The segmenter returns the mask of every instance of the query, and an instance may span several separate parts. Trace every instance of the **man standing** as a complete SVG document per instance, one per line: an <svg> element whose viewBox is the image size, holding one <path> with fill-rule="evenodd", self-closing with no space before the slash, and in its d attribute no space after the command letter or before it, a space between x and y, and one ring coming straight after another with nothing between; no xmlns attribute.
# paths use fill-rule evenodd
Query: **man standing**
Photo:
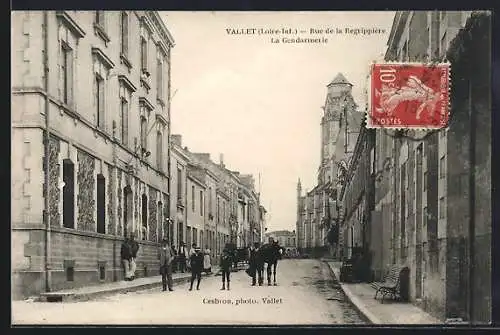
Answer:
<svg viewBox="0 0 500 335"><path fill-rule="evenodd" d="M221 290L226 290L225 283L227 279L227 290L230 290L230 275L231 271L232 259L227 243L222 252L220 263L221 268L222 272L222 286Z"/></svg>
<svg viewBox="0 0 500 335"><path fill-rule="evenodd" d="M186 271L186 262L188 255L184 242L181 242L180 245L178 253L178 257L179 271L183 273Z"/></svg>
<svg viewBox="0 0 500 335"><path fill-rule="evenodd" d="M135 233L131 231L129 240L130 248L130 256L131 254L130 263L130 280L135 280L136 262L137 254L139 249L139 245L137 241L135 241Z"/></svg>
<svg viewBox="0 0 500 335"><path fill-rule="evenodd" d="M197 279L197 290L201 289L200 288L201 277L203 268L203 253L202 253L200 248L196 247L196 244L193 244L194 252L190 257L191 276L190 287L189 291L191 291L193 287L194 280Z"/></svg>
<svg viewBox="0 0 500 335"><path fill-rule="evenodd" d="M131 270L131 252L129 240L127 236L125 236L125 238L121 246L121 258L125 273L124 276L125 281L130 281L131 279L130 268Z"/></svg>
<svg viewBox="0 0 500 335"><path fill-rule="evenodd" d="M125 237L125 239L121 247L121 257L124 268L125 274L125 280L130 281L135 279L136 263L135 259L136 259L139 248L138 244L135 240L135 234L130 232L130 238Z"/></svg>
<svg viewBox="0 0 500 335"><path fill-rule="evenodd" d="M173 252L166 239L163 239L161 245L160 251L158 256L160 261L160 271L162 278L162 284L163 290L161 291L166 291L168 286L169 291L173 291L172 268L172 264L174 256Z"/></svg>
<svg viewBox="0 0 500 335"><path fill-rule="evenodd" d="M250 251L249 268L249 273L252 278L252 286L256 286L257 278L260 287L263 283L263 270L264 264L262 260L262 256L260 254L260 246L259 242L255 242L253 246Z"/></svg>

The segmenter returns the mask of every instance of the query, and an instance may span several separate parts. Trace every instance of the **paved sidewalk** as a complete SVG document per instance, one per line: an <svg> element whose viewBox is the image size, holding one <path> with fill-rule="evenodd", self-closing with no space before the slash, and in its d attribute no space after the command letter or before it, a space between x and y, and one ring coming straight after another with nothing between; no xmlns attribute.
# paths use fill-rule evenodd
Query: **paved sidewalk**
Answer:
<svg viewBox="0 0 500 335"><path fill-rule="evenodd" d="M339 283L346 296L357 309L373 324L430 324L444 324L444 323L417 307L409 303L386 301L382 304L380 299L374 299L375 291L368 283L359 283L355 284ZM340 277L340 269L341 263L329 261L327 263L337 279Z"/></svg>
<svg viewBox="0 0 500 335"><path fill-rule="evenodd" d="M41 293L39 300L42 301L54 302L69 301L83 301L107 295L119 293L131 292L159 287L162 285L161 276L152 276L148 277L138 278L132 281L123 281L112 282L76 288L50 292ZM175 273L172 275L174 284L176 284L189 281L191 275L188 271L187 273ZM212 273L207 276L217 275L219 271L219 267L212 267Z"/></svg>

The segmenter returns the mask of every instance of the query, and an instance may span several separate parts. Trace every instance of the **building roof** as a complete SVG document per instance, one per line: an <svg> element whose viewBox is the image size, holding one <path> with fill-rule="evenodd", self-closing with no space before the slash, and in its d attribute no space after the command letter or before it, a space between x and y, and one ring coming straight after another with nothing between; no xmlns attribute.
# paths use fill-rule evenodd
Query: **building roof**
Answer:
<svg viewBox="0 0 500 335"><path fill-rule="evenodd" d="M343 74L339 72L333 80L326 86L335 85L343 84L347 84L351 86L353 85L347 80Z"/></svg>

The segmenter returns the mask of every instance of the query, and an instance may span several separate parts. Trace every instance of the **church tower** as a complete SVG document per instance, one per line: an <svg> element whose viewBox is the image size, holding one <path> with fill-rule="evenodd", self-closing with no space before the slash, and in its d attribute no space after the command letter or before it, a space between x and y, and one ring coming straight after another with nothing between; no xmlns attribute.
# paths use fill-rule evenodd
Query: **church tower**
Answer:
<svg viewBox="0 0 500 335"><path fill-rule="evenodd" d="M342 119L346 117L344 115L346 107L354 105L354 101L352 95L352 85L345 77L342 73L338 73L332 81L327 86L327 94L325 104L323 108L324 113L321 122L321 161L318 173L318 184L321 185L333 180L335 178L331 174L332 170L331 166L336 157L334 157Z"/></svg>

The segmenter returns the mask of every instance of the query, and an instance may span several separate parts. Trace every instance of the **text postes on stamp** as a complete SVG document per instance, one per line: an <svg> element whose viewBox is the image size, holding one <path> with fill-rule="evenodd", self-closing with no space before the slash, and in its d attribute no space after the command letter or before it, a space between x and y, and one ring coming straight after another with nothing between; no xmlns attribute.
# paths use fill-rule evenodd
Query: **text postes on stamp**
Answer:
<svg viewBox="0 0 500 335"><path fill-rule="evenodd" d="M432 64L402 63L378 63L372 65L370 83L370 106L367 117L367 128L383 128L402 129L406 128L421 129L439 129L447 126L449 117L449 99L450 67L448 63Z"/></svg>

